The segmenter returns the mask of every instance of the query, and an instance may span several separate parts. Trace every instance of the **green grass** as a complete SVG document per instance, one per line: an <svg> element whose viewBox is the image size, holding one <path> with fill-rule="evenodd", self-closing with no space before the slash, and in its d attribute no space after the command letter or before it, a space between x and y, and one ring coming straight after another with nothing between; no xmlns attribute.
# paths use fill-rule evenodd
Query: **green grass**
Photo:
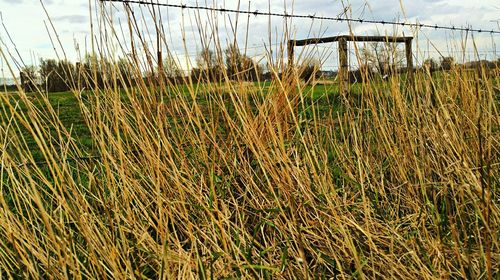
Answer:
<svg viewBox="0 0 500 280"><path fill-rule="evenodd" d="M48 107L52 107L55 112L62 125L71 133L71 137L75 139L84 152L92 153L93 149L93 142L90 136L90 132L86 124L80 109L78 100L72 92L48 93L48 100L50 105L46 104L40 94L36 93L28 93L27 97L35 106L37 110L43 113L48 111ZM43 155L40 153L40 149L37 144L32 134L25 128L21 127L20 132L28 147L33 153L36 162L43 159ZM9 93L13 97L9 99L11 105L17 106L17 113L27 115L28 111L26 104L21 99L17 93ZM55 127L48 127L52 137L57 137ZM9 119L11 113L3 112L5 119ZM89 93L84 93L85 95Z"/></svg>
<svg viewBox="0 0 500 280"><path fill-rule="evenodd" d="M30 276L71 275L83 274L90 278L158 278L162 275L175 278L332 278L338 276L355 279L386 278L474 278L486 270L497 271L499 265L487 261L497 258L498 192L494 186L498 173L492 166L498 163L495 105L492 101L492 81L466 78L457 72L434 81L425 76L418 76L417 90L407 90L401 80L353 86L350 94L343 99L335 86L299 86L287 80L250 87L243 81L159 88L144 86L127 90L112 88L83 94L81 99L68 92L49 94L45 105L43 95L27 94L34 107L20 95L5 99L13 104L20 102L19 111L35 117L17 117L13 123L26 126L11 135L28 141L26 149L17 151L14 141L2 155L9 162L33 155L38 159L59 159L84 153L99 155L93 162L63 160L27 167L4 165L2 181L3 195L0 199L3 211L0 244L0 264L19 278L27 269ZM71 131L75 146L69 146L64 131ZM36 125L47 125L47 130L37 133ZM3 112L3 123L11 118ZM3 142L12 139L1 134ZM478 119L482 127L478 134ZM475 95L477 88L483 95Z"/></svg>
<svg viewBox="0 0 500 280"><path fill-rule="evenodd" d="M65 128L71 131L71 135L76 141L84 153L90 155L96 155L96 149L89 129L82 114L78 99L75 97L75 93L68 91L63 92L56 92L47 94L50 105L55 111L59 120ZM298 114L306 117L312 120L311 111L313 106L320 116L326 116L326 114L335 114L342 110L340 104L337 85L320 85L312 86L308 85L304 90L305 93ZM29 148L33 153L35 161L43 161L43 155L41 154L32 134L25 129L22 129L22 136L26 141ZM47 106L39 93L27 93L27 96L39 111L43 112L47 110ZM10 104L18 104L18 111L23 114L27 113L26 104L23 103L17 92L11 92ZM208 98L206 93L202 92L198 94L196 102L203 106L207 106ZM269 82L264 82L260 84L255 82L255 86L263 89L264 95L269 86ZM188 93L188 85L176 87L176 91L181 90L187 97ZM82 93L82 99L85 100L91 92L87 91ZM256 100L249 96L250 105L255 107ZM127 98L122 88L121 93L123 101L127 103ZM360 86L356 85L352 90L353 94L360 90ZM168 107L168 96L174 93L168 92L164 93L166 97L166 104ZM231 101L226 99L226 106L231 106ZM51 129L51 135L55 137L56 130ZM193 86L203 88L203 84ZM188 99L192 104L193 100Z"/></svg>

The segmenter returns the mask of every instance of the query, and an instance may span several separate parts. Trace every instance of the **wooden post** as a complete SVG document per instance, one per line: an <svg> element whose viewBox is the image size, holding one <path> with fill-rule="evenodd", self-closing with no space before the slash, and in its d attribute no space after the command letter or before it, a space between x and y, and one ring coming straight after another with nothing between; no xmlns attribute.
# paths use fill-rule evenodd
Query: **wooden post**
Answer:
<svg viewBox="0 0 500 280"><path fill-rule="evenodd" d="M26 93L28 91L26 87L26 78L24 72L25 71L20 71L20 76L21 86Z"/></svg>
<svg viewBox="0 0 500 280"><path fill-rule="evenodd" d="M282 76L283 80L288 82L293 86L290 89L293 90L295 85L292 85L293 84L294 78L294 53L295 41L293 40L289 40L287 44L287 49L288 59L284 69L283 70Z"/></svg>
<svg viewBox="0 0 500 280"><path fill-rule="evenodd" d="M295 42L293 40L289 40L288 43L287 47L288 59L288 65L289 69L293 69L294 59L294 46Z"/></svg>
<svg viewBox="0 0 500 280"><path fill-rule="evenodd" d="M157 67L158 75L157 80L158 78L158 84L160 88L160 90L163 90L164 84L164 79L165 75L163 65L162 51L161 40L161 34L158 25L156 26L157 52Z"/></svg>
<svg viewBox="0 0 500 280"><path fill-rule="evenodd" d="M162 53L160 48L159 47L157 52L158 68L158 74L159 82L160 86L163 86L164 72L163 66L163 62ZM160 46L160 44L157 45Z"/></svg>
<svg viewBox="0 0 500 280"><path fill-rule="evenodd" d="M405 47L407 66L407 82L410 87L414 88L414 81L413 64L412 45L412 38L405 40Z"/></svg>
<svg viewBox="0 0 500 280"><path fill-rule="evenodd" d="M346 96L348 92L349 81L348 64L348 58L347 41L345 38L341 38L338 40L339 44L339 63L340 61L338 76L339 74L340 93L345 96Z"/></svg>

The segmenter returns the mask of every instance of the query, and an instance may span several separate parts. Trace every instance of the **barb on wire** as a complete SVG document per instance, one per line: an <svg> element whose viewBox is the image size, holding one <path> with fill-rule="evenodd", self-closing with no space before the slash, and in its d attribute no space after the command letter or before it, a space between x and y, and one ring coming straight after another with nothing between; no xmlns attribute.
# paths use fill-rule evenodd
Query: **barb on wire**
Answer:
<svg viewBox="0 0 500 280"><path fill-rule="evenodd" d="M287 18L302 18L309 19L326 20L363 23L389 25L397 25L420 28L429 28L445 30L460 31L496 34L500 34L500 31L480 29L475 29L471 27L442 26L434 24L416 23L400 22L396 21L374 20L357 18L341 17L340 16L334 17L320 16L310 15L290 14L286 12L282 13L253 11L211 7L205 6L197 6L182 4L173 4L153 2L142 0L99 0L102 2L111 2L127 4L136 4L151 5L165 7L177 8L195 10L203 10L227 13L247 14L257 16L271 16Z"/></svg>

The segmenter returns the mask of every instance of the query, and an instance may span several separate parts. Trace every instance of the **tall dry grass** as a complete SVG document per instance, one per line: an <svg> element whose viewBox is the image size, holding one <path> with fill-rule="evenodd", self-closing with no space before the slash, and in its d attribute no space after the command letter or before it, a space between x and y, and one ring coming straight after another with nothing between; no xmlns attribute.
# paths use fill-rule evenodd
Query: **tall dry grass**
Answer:
<svg viewBox="0 0 500 280"><path fill-rule="evenodd" d="M458 67L435 78L424 72L417 73L415 89L405 87L404 78L396 76L383 85L364 83L362 92L332 102L343 102L340 113L322 112L299 81L297 71L286 69L282 51L271 70L274 78L269 84L250 85L240 79L231 79L226 75L221 83L202 83L188 78L183 82L140 80L137 85L120 89L117 81L139 75L142 69L154 66L154 59L131 57L127 66L133 75L120 78L116 67L105 69L111 77L104 86L85 93L76 84L73 91L92 137L96 157L87 157L69 127L64 127L54 106L50 105L46 94L39 92L35 98L20 89L18 99L2 94L0 173L0 274L7 278L142 279L296 278L423 279L447 278L490 279L499 276L498 212L499 156L498 78L487 77L486 69L472 73ZM109 13L99 10L102 25L94 33L120 37L109 21ZM216 49L220 62L223 46L219 40L207 40L217 30L208 28L208 35L200 31L202 43ZM36 163L26 141L26 134L33 138L45 161ZM107 57L113 54L113 45L95 41L98 56ZM155 43L134 34L135 44L153 47ZM141 19L129 17L130 30L134 30ZM37 102L47 103L41 110ZM92 81L93 74L84 77Z"/></svg>

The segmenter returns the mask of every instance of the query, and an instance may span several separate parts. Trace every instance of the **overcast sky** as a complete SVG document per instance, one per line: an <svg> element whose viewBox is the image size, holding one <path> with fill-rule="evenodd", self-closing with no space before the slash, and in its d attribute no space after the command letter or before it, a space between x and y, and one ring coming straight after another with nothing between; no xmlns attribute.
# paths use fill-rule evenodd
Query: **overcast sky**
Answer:
<svg viewBox="0 0 500 280"><path fill-rule="evenodd" d="M79 60L79 56L90 49L90 23L89 0L42 0L58 35L55 35L39 0L0 0L0 10L3 24L0 28L0 48L9 56L8 52L20 62L21 60L26 64L37 64L40 58L56 58L56 53L50 40L56 44L59 39L64 47L64 53L57 47L57 54L73 61ZM402 0L403 8L398 0L353 0L349 1L333 0L270 0L250 0L250 10L281 12L285 10L298 14L315 14L319 16L337 16L348 6L352 17L356 18L388 20L397 20L445 25L465 26L470 25L475 28L499 30L500 18L500 3L496 0ZM417 59L430 55L437 58L439 54L436 49L446 55L455 53L464 34L424 29L415 34L413 30L400 28L396 30L389 26L360 24L353 24L353 32L358 35L392 34L412 36L418 35L418 50ZM185 58L193 57L199 49L199 37L192 30L198 26L194 13L173 8L162 8L161 13L167 36L165 44L181 58L183 67L189 68ZM269 23L269 18L251 16L249 20L249 32L246 36L246 16L241 16L239 23L238 41L241 47L247 46L249 55L259 60L265 52L264 45L269 45L269 29L272 34L271 43L279 42L283 32L283 19L275 17ZM346 23L294 19L290 26L295 38L304 38L310 36L347 34L349 29ZM482 58L497 58L500 35L474 34ZM154 27L148 8L132 5L136 16L140 18L144 13L145 19L140 28L143 35L148 36L154 41ZM334 68L337 62L334 45L324 45L319 47L308 49L324 59L326 68ZM232 36L228 36L235 21L235 15L219 15L219 34L221 42L232 41ZM128 31L124 6L120 4L113 4L114 8L110 9L116 29L121 34L121 29ZM237 0L225 1L200 0L200 5L214 5L218 7L237 8ZM195 5L197 0L158 0L158 2L176 4L181 3ZM201 11L200 16L203 25L210 16ZM245 4L239 9L248 9L248 1L240 1ZM5 71L5 60L1 59L1 68ZM126 34L122 40L126 45L129 39ZM185 30L184 42L181 30ZM95 5L96 1L90 0L91 5ZM96 23L95 12L92 19ZM4 27L9 31L9 37Z"/></svg>

